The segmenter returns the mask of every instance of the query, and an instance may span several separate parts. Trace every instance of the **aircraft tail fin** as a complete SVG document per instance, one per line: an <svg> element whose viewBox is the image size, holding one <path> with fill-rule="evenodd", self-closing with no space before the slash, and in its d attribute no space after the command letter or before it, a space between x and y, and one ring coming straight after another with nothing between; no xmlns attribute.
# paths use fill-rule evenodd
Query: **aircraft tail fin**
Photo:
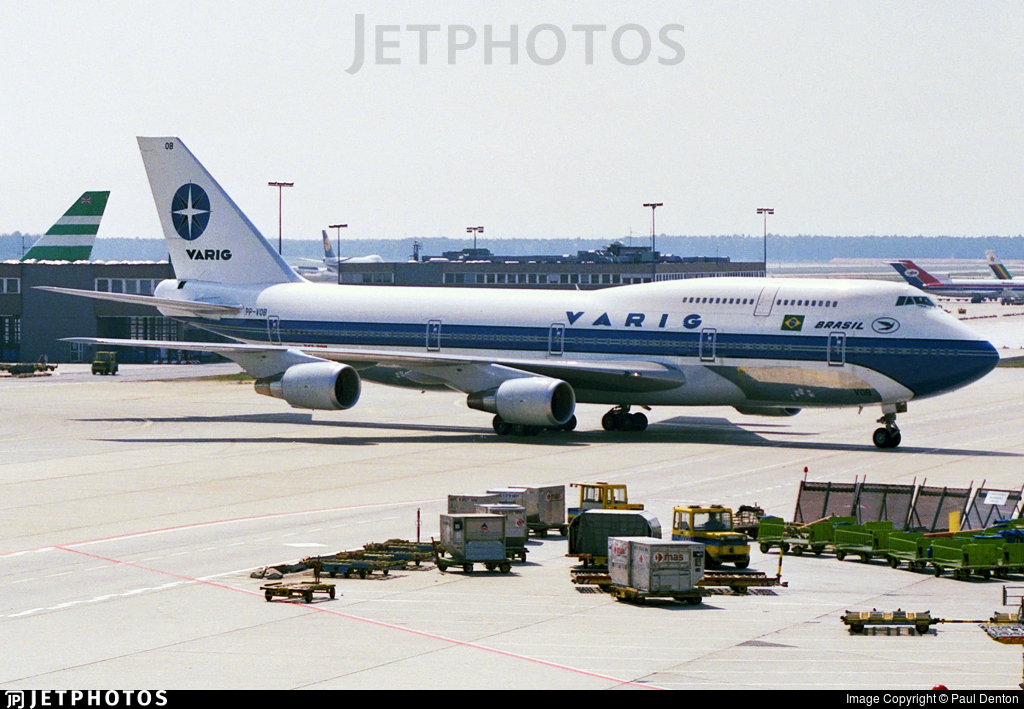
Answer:
<svg viewBox="0 0 1024 709"><path fill-rule="evenodd" d="M999 280L1013 280L1013 276L1009 272L996 255L994 251L990 250L986 252L987 262Z"/></svg>
<svg viewBox="0 0 1024 709"><path fill-rule="evenodd" d="M943 283L910 260L900 260L889 264L909 283L915 287L921 288L927 286L939 286Z"/></svg>
<svg viewBox="0 0 1024 709"><path fill-rule="evenodd" d="M21 260L85 261L89 259L110 192L106 191L84 192L55 224L28 250Z"/></svg>
<svg viewBox="0 0 1024 709"><path fill-rule="evenodd" d="M281 257L182 142L177 137L139 137L138 141L175 274L179 281L196 280L230 284L245 284L295 282L303 280Z"/></svg>
<svg viewBox="0 0 1024 709"><path fill-rule="evenodd" d="M325 259L329 262L337 262L338 257L332 247L329 239L326 230L322 231L325 255Z"/></svg>

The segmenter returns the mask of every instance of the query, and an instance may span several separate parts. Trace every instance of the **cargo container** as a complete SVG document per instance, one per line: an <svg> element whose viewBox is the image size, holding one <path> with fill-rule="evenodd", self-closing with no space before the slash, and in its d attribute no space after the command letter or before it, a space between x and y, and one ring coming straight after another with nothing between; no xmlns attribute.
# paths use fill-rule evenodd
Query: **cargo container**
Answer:
<svg viewBox="0 0 1024 709"><path fill-rule="evenodd" d="M525 563L527 553L526 544L528 536L526 517L527 511L523 506L508 504L481 504L476 507L475 513L497 514L505 517L505 537L506 555L510 558L518 558Z"/></svg>
<svg viewBox="0 0 1024 709"><path fill-rule="evenodd" d="M591 509L573 518L569 525L568 536L568 555L579 557L585 566L603 566L607 564L608 537L635 536L661 538L662 531L660 523L652 513L640 510L619 510Z"/></svg>
<svg viewBox="0 0 1024 709"><path fill-rule="evenodd" d="M436 562L439 570L446 571L449 566L460 565L465 573L472 573L474 563L483 563L488 570L499 569L506 574L511 568L506 556L505 545L505 516L490 514L441 514L440 519L440 528L441 542ZM450 558L444 557L446 553Z"/></svg>
<svg viewBox="0 0 1024 709"><path fill-rule="evenodd" d="M448 497L448 514L457 514L476 513L476 505L485 504L498 504L500 500L499 496L495 494L462 494L454 495L450 494Z"/></svg>
<svg viewBox="0 0 1024 709"><path fill-rule="evenodd" d="M620 599L642 602L645 598L668 597L695 604L700 603L704 593L696 586L704 575L704 545L696 542L664 540L653 537L640 536L636 537L609 537L608 542L608 564L611 581L609 590Z"/></svg>
<svg viewBox="0 0 1024 709"><path fill-rule="evenodd" d="M510 489L520 489L526 491L525 504L527 512L527 522L529 530L538 536L545 536L549 530L557 530L560 534L565 535L567 531L566 516L566 496L564 484L555 486L510 486Z"/></svg>

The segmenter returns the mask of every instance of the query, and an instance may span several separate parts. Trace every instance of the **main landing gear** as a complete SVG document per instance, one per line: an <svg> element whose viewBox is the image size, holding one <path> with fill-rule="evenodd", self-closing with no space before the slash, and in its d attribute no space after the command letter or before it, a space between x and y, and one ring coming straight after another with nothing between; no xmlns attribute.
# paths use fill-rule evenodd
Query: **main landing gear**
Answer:
<svg viewBox="0 0 1024 709"><path fill-rule="evenodd" d="M607 431L625 431L640 432L645 430L648 425L648 418L642 413L629 413L630 405L622 405L614 408L607 412L602 418L602 426Z"/></svg>
<svg viewBox="0 0 1024 709"><path fill-rule="evenodd" d="M901 434L899 429L896 424L896 412L883 413L885 414L876 422L883 424L883 428L876 429L873 434L873 441L876 446L881 449L896 448L901 443Z"/></svg>
<svg viewBox="0 0 1024 709"><path fill-rule="evenodd" d="M500 436L514 435L519 437L536 436L543 430L555 432L566 432L573 431L577 425L577 420L574 414L566 423L559 426L541 427L543 426L520 424L514 424L507 422L499 415L495 415L492 422L493 430Z"/></svg>

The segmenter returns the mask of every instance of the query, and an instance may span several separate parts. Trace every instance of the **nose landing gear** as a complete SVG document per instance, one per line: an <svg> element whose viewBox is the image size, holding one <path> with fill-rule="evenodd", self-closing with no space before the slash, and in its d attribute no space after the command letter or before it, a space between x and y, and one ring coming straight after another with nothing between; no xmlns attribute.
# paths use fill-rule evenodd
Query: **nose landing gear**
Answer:
<svg viewBox="0 0 1024 709"><path fill-rule="evenodd" d="M878 448L883 449L896 448L901 443L901 434L899 429L896 424L896 412L885 413L877 422L885 426L875 430L872 437L874 443Z"/></svg>

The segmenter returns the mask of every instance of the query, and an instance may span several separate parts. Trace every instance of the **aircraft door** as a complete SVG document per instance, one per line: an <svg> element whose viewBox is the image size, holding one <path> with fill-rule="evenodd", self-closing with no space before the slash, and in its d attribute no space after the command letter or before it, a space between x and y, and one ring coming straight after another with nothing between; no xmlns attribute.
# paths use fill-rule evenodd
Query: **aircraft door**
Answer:
<svg viewBox="0 0 1024 709"><path fill-rule="evenodd" d="M440 351L441 343L441 320L436 319L428 321L426 332L426 347L427 351Z"/></svg>
<svg viewBox="0 0 1024 709"><path fill-rule="evenodd" d="M552 323L549 330L549 345L548 352L549 356L561 356L564 352L564 345L565 325L561 323Z"/></svg>
<svg viewBox="0 0 1024 709"><path fill-rule="evenodd" d="M716 329L712 328L706 328L701 331L699 347L699 352L700 360L706 362L715 360L716 354Z"/></svg>
<svg viewBox="0 0 1024 709"><path fill-rule="evenodd" d="M833 332L829 334L827 359L830 366L844 366L845 362L845 346L846 334L842 332Z"/></svg>
<svg viewBox="0 0 1024 709"><path fill-rule="evenodd" d="M270 316L267 321L268 335L270 343L280 345L281 343L280 328L280 318L277 316Z"/></svg>
<svg viewBox="0 0 1024 709"><path fill-rule="evenodd" d="M754 316L765 317L770 316L779 288L779 286L767 286L762 289L755 307Z"/></svg>

